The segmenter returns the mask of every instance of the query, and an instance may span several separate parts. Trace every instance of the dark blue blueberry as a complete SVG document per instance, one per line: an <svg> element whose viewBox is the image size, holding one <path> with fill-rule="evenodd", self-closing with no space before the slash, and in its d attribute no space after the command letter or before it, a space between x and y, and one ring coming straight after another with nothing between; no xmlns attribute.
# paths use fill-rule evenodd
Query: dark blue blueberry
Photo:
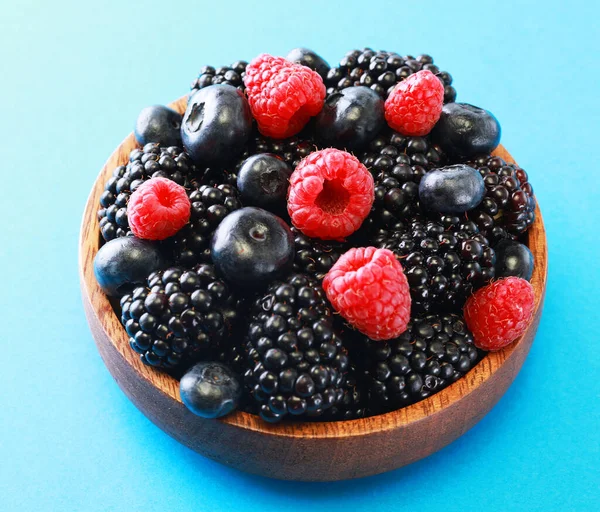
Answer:
<svg viewBox="0 0 600 512"><path fill-rule="evenodd" d="M497 119L489 111L464 103L447 103L443 108L441 116L432 131L432 138L449 156L457 158L469 158L490 153L499 145L501 134L501 128Z"/></svg>
<svg viewBox="0 0 600 512"><path fill-rule="evenodd" d="M271 154L257 154L245 160L240 168L237 180L237 184L243 203L249 205L258 206L276 213L285 213L288 187L292 170L288 164L275 155Z"/></svg>
<svg viewBox="0 0 600 512"><path fill-rule="evenodd" d="M252 124L252 118L247 100L242 92L230 85L214 85L199 90L190 98L183 119L181 130L181 135L184 147L195 162L201 164L223 162L231 159L241 152L251 132Z"/></svg>
<svg viewBox="0 0 600 512"><path fill-rule="evenodd" d="M419 198L422 206L427 210L450 214L455 213L463 213L476 207L483 199L485 192L485 183L479 171L466 165L459 164L430 171L423 176L419 185Z"/></svg>
<svg viewBox="0 0 600 512"><path fill-rule="evenodd" d="M265 285L282 274L291 267L294 256L294 237L289 227L282 219L263 209L252 207L246 207L230 213L220 224L213 234L211 249L211 256L216 267L231 284L246 286L257 286Z"/></svg>
<svg viewBox="0 0 600 512"><path fill-rule="evenodd" d="M187 408L196 415L206 418L216 418L224 416L235 410L239 404L242 388L236 375L229 367L217 362L201 362L192 367L180 380L180 393L182 401Z"/></svg>
<svg viewBox="0 0 600 512"><path fill-rule="evenodd" d="M153 272L164 268L167 264L157 244L153 242L132 237L121 237L109 241L100 248L94 259L94 271L96 279L103 290L108 295L123 295L137 286L145 284L147 276Z"/></svg>
<svg viewBox="0 0 600 512"><path fill-rule="evenodd" d="M161 146L169 147L181 145L181 133L182 115L171 109L161 105L152 106L144 108L139 114L135 124L134 133L137 142L142 146L148 143L157 143Z"/></svg>
<svg viewBox="0 0 600 512"><path fill-rule="evenodd" d="M518 242L506 239L501 241L494 247L496 254L496 278L514 276L522 278L530 281L534 266L534 258L528 247Z"/></svg>
<svg viewBox="0 0 600 512"><path fill-rule="evenodd" d="M317 137L323 145L336 147L341 149L356 150L366 146L380 131L385 124L384 111L384 102L378 94L369 87L359 86L347 88L332 94L326 99L323 109L316 118L315 125L315 132Z"/></svg>
<svg viewBox="0 0 600 512"><path fill-rule="evenodd" d="M320 56L311 50L306 48L295 48L289 52L286 58L289 61L303 65L315 71L325 80L330 69L329 64Z"/></svg>

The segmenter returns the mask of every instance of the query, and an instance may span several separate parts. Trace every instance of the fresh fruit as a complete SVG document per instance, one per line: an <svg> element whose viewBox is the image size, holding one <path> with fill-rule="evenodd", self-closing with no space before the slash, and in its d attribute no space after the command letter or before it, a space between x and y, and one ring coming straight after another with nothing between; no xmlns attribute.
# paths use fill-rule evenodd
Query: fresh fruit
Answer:
<svg viewBox="0 0 600 512"><path fill-rule="evenodd" d="M146 286L137 287L131 294L124 295L120 301L122 310L121 320L130 338L129 342L133 350L139 354L143 364L164 368L171 368L194 360L213 349L218 349L230 336L244 312L241 301L235 297L227 284L219 278L213 266L209 265L201 265L190 271L175 267L149 275Z"/></svg>
<svg viewBox="0 0 600 512"><path fill-rule="evenodd" d="M306 274L321 280L345 251L345 244L333 241L327 241L311 238L305 235L296 228L292 228L295 244L295 257L293 267L296 272Z"/></svg>
<svg viewBox="0 0 600 512"><path fill-rule="evenodd" d="M534 266L534 259L533 255L527 246L515 241L505 239L499 241L494 248L497 260L496 267L496 277L500 278L512 276L521 278L529 281L532 275Z"/></svg>
<svg viewBox="0 0 600 512"><path fill-rule="evenodd" d="M290 179L288 202L288 212L295 227L308 236L323 239L343 239L357 230L369 213L373 202L373 178L364 166L352 155L343 151L331 148L312 153L297 166Z"/></svg>
<svg viewBox="0 0 600 512"><path fill-rule="evenodd" d="M181 133L184 147L196 163L211 164L226 162L241 153L251 133L252 125L252 118L247 100L242 92L230 85L213 85L199 90L189 99L186 111L183 118Z"/></svg>
<svg viewBox="0 0 600 512"><path fill-rule="evenodd" d="M440 117L442 111L444 90L442 83L430 71L424 70L411 75L396 86L389 95L385 103L385 119L391 128L406 136L424 136L430 132Z"/></svg>
<svg viewBox="0 0 600 512"><path fill-rule="evenodd" d="M213 85L224 84L233 86L243 91L245 88L243 82L247 62L242 60L234 62L231 66L226 66L215 68L211 66L203 66L200 70L198 77L192 82L190 95L193 95L196 90L205 88Z"/></svg>
<svg viewBox="0 0 600 512"><path fill-rule="evenodd" d="M456 92L452 85L452 78L450 74L440 70L433 62L433 58L428 55L420 55L415 58L411 55L401 56L397 53L384 51L375 51L370 48L365 48L361 50L355 50L348 52L340 62L338 67L331 68L326 79L327 90L328 94L354 86L368 86L385 99L393 89L395 85L420 70L428 70L437 76L444 86L444 103L453 102L456 98Z"/></svg>
<svg viewBox="0 0 600 512"><path fill-rule="evenodd" d="M330 68L329 64L320 56L310 49L304 48L295 48L288 53L286 60L294 63L303 65L317 72L324 81Z"/></svg>
<svg viewBox="0 0 600 512"><path fill-rule="evenodd" d="M180 393L181 399L185 406L196 415L206 418L216 418L225 416L235 410L240 402L242 387L237 376L231 369L219 362L200 362L195 365L183 375L180 381Z"/></svg>
<svg viewBox="0 0 600 512"><path fill-rule="evenodd" d="M314 143L310 140L304 139L298 136L294 136L286 139L274 139L258 134L251 143L251 153L255 154L262 153L267 153L274 154L284 160L293 169L299 164L301 160L317 149Z"/></svg>
<svg viewBox="0 0 600 512"><path fill-rule="evenodd" d="M377 93L366 87L352 87L328 96L322 109L315 119L315 134L322 146L333 146L341 149L354 150L362 149L379 133L385 124L384 111L384 103Z"/></svg>
<svg viewBox="0 0 600 512"><path fill-rule="evenodd" d="M501 129L499 122L489 111L464 103L449 103L443 106L441 115L432 132L432 137L442 148L447 154L455 158L468 159L483 154L490 154L500 143Z"/></svg>
<svg viewBox="0 0 600 512"><path fill-rule="evenodd" d="M452 214L466 212L478 206L482 200L486 190L483 178L477 170L464 164L458 164L430 171L421 179L419 187L419 198L421 206L430 211Z"/></svg>
<svg viewBox="0 0 600 512"><path fill-rule="evenodd" d="M344 395L345 374L348 368L347 352L332 323L332 313L328 306L321 286L306 276L294 274L281 281L272 282L264 295L259 296L252 313L248 329L247 342L248 361L245 381L253 397L260 405L260 417L269 422L276 422L289 415L319 417L325 411L340 403Z"/></svg>
<svg viewBox="0 0 600 512"><path fill-rule="evenodd" d="M289 183L292 170L283 160L272 154L258 154L250 157L243 162L238 174L237 184L242 201L247 205L258 206L275 213L284 213L286 209L286 202Z"/></svg>
<svg viewBox="0 0 600 512"><path fill-rule="evenodd" d="M223 184L216 187L203 185L190 191L188 195L191 205L191 212L189 222L177 233L165 242L171 252L173 261L178 265L190 268L199 263L211 263L210 246L213 233L223 219L231 212L241 208L237 190L234 186Z"/></svg>
<svg viewBox="0 0 600 512"><path fill-rule="evenodd" d="M185 189L180 185L166 178L156 177L143 183L133 192L129 201L127 214L129 225L134 235L139 238L151 240L163 240L177 233L188 221L190 217L190 203Z"/></svg>
<svg viewBox="0 0 600 512"><path fill-rule="evenodd" d="M252 114L256 120L260 131L263 135L275 138L286 138L297 134L306 124L310 118L318 114L322 108L325 96L325 87L319 74L304 66L290 62L280 57L276 57L266 54L262 54L257 57L247 66L244 80L246 87L246 91Z"/></svg>
<svg viewBox="0 0 600 512"><path fill-rule="evenodd" d="M105 185L105 189L100 198L100 207L98 214L100 221L100 230L103 237L106 241L131 234L127 213L127 205L132 192L144 182L152 177L158 177L167 178L184 187L189 186L189 181L196 175L197 171L189 156L179 147L162 148L156 143L148 143L141 149L135 149L131 151L127 165L117 167Z"/></svg>
<svg viewBox="0 0 600 512"><path fill-rule="evenodd" d="M467 214L470 219L476 222L482 233L492 241L504 238L515 238L527 230L534 223L536 203L532 187L528 180L528 174L516 164L508 164L502 158L494 156L483 156L468 164L478 169L482 176L486 187L485 197L477 208Z"/></svg>
<svg viewBox="0 0 600 512"><path fill-rule="evenodd" d="M144 284L149 273L156 271L166 266L166 260L159 247L155 243L133 237L121 237L110 241L100 247L94 259L94 273L97 281L106 294L112 296L122 295L136 286Z"/></svg>
<svg viewBox="0 0 600 512"><path fill-rule="evenodd" d="M356 370L353 365L350 365L343 387L343 396L340 402L324 412L323 417L318 420L333 421L345 421L363 418L369 414L368 394L364 389Z"/></svg>
<svg viewBox="0 0 600 512"><path fill-rule="evenodd" d="M390 250L371 247L353 248L342 255L325 277L323 281L323 287L329 300L333 306L353 327L375 340L391 339L401 334L406 328L410 317L411 301L408 282L400 264Z"/></svg>
<svg viewBox="0 0 600 512"><path fill-rule="evenodd" d="M237 286L259 287L277 278L291 268L294 256L294 237L289 227L282 219L263 209L252 207L246 207L229 214L219 225L213 235L211 246L211 256L216 267L228 281Z"/></svg>
<svg viewBox="0 0 600 512"><path fill-rule="evenodd" d="M495 254L486 238L481 235L477 227L473 222L465 221L458 217L443 216L436 222L416 217L410 222L403 231L389 231L381 230L373 239L373 245L391 250L398 257L404 269L411 291L413 316L431 312L459 310L471 293L494 278Z"/></svg>
<svg viewBox="0 0 600 512"><path fill-rule="evenodd" d="M476 346L484 350L494 351L503 348L515 340L525 332L533 317L535 306L535 298L532 285L526 280L516 277L508 277L494 282L474 293L465 304L464 311L465 319L469 328L473 334Z"/></svg>
<svg viewBox="0 0 600 512"><path fill-rule="evenodd" d="M354 341L359 352L357 359L362 369L369 397L369 405L378 413L406 406L424 399L446 387L466 374L480 360L480 354L474 344L472 335L467 328L465 321L457 315L432 315L413 319L404 333L398 337L384 342L364 338Z"/></svg>
<svg viewBox="0 0 600 512"><path fill-rule="evenodd" d="M134 135L137 142L142 146L148 143L157 143L161 146L181 146L181 131L182 115L171 109L161 105L156 105L143 109L138 116L134 130Z"/></svg>

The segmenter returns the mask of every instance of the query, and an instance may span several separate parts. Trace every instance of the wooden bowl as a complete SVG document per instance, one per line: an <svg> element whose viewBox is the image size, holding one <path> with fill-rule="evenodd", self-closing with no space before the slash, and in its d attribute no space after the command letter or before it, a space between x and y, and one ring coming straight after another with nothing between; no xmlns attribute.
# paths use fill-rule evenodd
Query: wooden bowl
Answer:
<svg viewBox="0 0 600 512"><path fill-rule="evenodd" d="M96 282L93 272L93 259L100 246L99 226L96 213L104 184L114 168L127 162L129 153L137 145L131 133L110 157L97 178L86 205L81 228L79 263L81 287L86 316L99 351L107 367L122 389L132 401L149 419L174 438L199 453L227 465L249 472L279 479L307 481L329 481L363 477L392 470L426 457L450 443L468 430L488 412L505 392L518 373L529 351L540 320L546 287L547 255L545 231L540 210L536 209L536 220L529 232L529 246L535 258L535 267L531 282L535 290L536 310L530 326L521 338L501 351L489 354L464 377L438 393L418 403L390 413L359 420L329 423L284 423L270 426L251 414L236 412L220 420L208 420L193 415L180 401L178 382L169 376L144 365L128 345L128 337L109 301ZM515 161L501 145L495 153L511 163ZM181 112L185 109L186 98L182 98L170 106Z"/></svg>

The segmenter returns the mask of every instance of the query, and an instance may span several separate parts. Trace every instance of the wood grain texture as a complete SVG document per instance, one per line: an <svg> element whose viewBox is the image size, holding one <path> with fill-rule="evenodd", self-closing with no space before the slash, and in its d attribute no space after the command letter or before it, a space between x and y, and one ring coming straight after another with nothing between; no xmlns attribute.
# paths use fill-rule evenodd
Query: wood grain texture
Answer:
<svg viewBox="0 0 600 512"><path fill-rule="evenodd" d="M536 311L532 322L525 334L517 341L499 352L489 354L463 378L440 392L416 404L394 412L365 419L331 423L307 423L270 425L247 413L237 412L220 420L206 420L193 415L181 402L176 380L141 363L137 354L130 349L127 335L107 298L96 283L93 273L93 259L100 245L97 206L105 182L114 168L127 162L129 153L137 145L131 133L113 153L98 176L87 202L81 227L79 265L81 287L85 311L92 333L104 362L119 385L136 406L151 420L171 436L199 453L240 470L280 479L310 481L326 481L356 478L389 471L428 456L453 441L473 426L492 408L514 380L528 353L540 321L546 285L547 265L546 239L541 212L536 209L536 220L529 233L529 246L535 257L535 268L531 281L536 295ZM515 161L501 145L494 153L511 162ZM170 106L181 112L185 109L185 96Z"/></svg>

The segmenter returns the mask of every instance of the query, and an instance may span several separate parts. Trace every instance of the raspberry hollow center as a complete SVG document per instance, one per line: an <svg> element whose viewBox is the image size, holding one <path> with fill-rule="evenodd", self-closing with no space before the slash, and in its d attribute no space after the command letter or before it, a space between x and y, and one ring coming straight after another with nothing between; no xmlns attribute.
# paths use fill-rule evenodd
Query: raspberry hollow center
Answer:
<svg viewBox="0 0 600 512"><path fill-rule="evenodd" d="M343 214L350 201L350 194L346 189L340 179L324 181L322 190L318 195L315 201L315 205L322 209L326 213L332 215L338 215Z"/></svg>

